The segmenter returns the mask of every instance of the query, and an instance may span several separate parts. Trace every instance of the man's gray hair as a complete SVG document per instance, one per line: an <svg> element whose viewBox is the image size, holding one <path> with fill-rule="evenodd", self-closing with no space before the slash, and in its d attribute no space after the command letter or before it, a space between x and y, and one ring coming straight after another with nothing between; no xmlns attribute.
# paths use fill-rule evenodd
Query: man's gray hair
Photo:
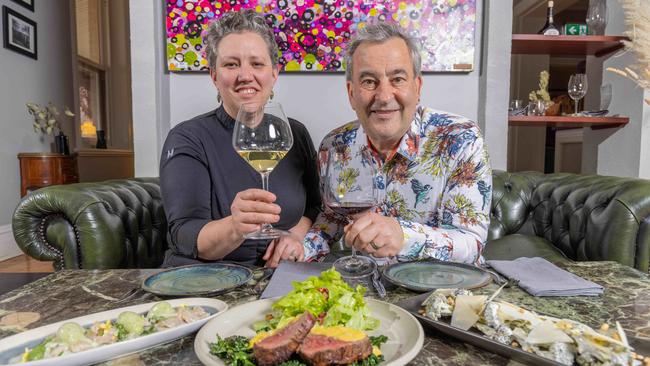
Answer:
<svg viewBox="0 0 650 366"><path fill-rule="evenodd" d="M402 39L406 44L409 51L412 63L414 75L416 77L421 75L421 58L418 46L415 40L405 32L403 28L396 24L384 22L368 25L357 32L352 38L346 50L345 58L346 64L346 78L349 82L352 78L352 72L353 66L352 61L354 54L360 45L364 43L383 43L394 37Z"/></svg>
<svg viewBox="0 0 650 366"><path fill-rule="evenodd" d="M278 47L274 39L273 32L267 24L263 16L250 9L246 9L238 12L228 12L217 20L211 22L208 27L206 43L206 53L208 60L209 67L213 70L216 66L217 54L218 47L221 40L228 35L235 33L252 32L257 34L263 39L266 44L273 66L277 66L278 60Z"/></svg>

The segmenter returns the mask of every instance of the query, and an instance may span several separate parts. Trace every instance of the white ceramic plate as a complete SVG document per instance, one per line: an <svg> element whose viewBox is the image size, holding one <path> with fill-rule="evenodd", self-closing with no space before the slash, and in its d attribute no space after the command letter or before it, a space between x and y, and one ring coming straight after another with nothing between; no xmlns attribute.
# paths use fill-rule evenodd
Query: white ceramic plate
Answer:
<svg viewBox="0 0 650 366"><path fill-rule="evenodd" d="M393 365L398 366L404 365L415 357L423 347L424 333L421 325L410 313L395 305L372 299L366 299L372 315L380 320L380 327L367 334L374 336L383 334L388 337L388 341L382 345L381 349L385 359L381 366ZM244 304L233 308L217 316L211 320L200 330L195 339L194 348L199 359L206 365L222 366L226 364L218 357L210 354L209 344L217 341L217 334L223 338L233 335L239 335L247 337L255 336L255 332L252 328L252 322L263 319L266 314L271 313L271 305L278 299L265 299Z"/></svg>
<svg viewBox="0 0 650 366"><path fill-rule="evenodd" d="M196 331L208 321L226 310L229 306L224 302L219 300L206 298L184 298L180 299L167 300L174 308L182 305L193 306L201 306L210 316L192 323L161 331L133 339L99 347L80 352L58 357L29 362L25 365L42 366L67 365L83 365L97 363L138 351L179 338ZM86 328L97 322L104 322L109 319L114 321L122 311L131 311L139 314L146 313L156 302L137 305L106 311L62 321L23 332L0 340L0 364L7 364L17 356L21 355L26 347L32 348L41 342L48 336L54 334L64 323L75 322Z"/></svg>

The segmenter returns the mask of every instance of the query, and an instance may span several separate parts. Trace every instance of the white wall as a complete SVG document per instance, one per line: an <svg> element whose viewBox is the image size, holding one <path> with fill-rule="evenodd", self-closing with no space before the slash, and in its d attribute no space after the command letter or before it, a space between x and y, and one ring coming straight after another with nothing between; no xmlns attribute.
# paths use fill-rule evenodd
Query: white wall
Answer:
<svg viewBox="0 0 650 366"><path fill-rule="evenodd" d="M4 233L10 224L13 212L20 199L20 175L17 154L21 152L51 152L52 137L44 138L33 132L31 120L24 103L31 101L41 104L51 101L57 105L73 107L73 98L71 66L70 21L68 1L36 1L34 13L10 0L0 0L0 6L6 6L36 22L37 26L38 61L4 48L0 48L0 109L1 113L0 122L2 129L0 136L0 216L0 234ZM72 124L65 127L65 133L71 136ZM7 238L11 239L11 235L0 235L0 238ZM0 256L2 253L2 243L0 243Z"/></svg>
<svg viewBox="0 0 650 366"><path fill-rule="evenodd" d="M160 2L154 1L131 0L131 51L133 64L132 73L135 162L136 176L154 176L158 174L158 162L161 147L169 128L183 121L213 109L217 106L215 89L207 73L168 73L165 66L164 49L159 48L164 44L164 33L162 28L154 25L163 24L163 14ZM282 73L275 87L276 99L284 106L288 115L303 122L308 128L316 146L323 136L333 128L355 118L346 96L344 74L300 74ZM485 111L479 115L479 64L481 52L483 2L478 0L474 72L460 74L428 74L424 76L422 104L435 108L464 115L475 120L485 117ZM505 151L507 130L501 120L492 122L481 120L480 125L498 129L489 134L494 142L486 139L496 167L505 169ZM509 26L511 22L511 11L502 12L494 11L495 22L504 23ZM507 97L502 105L491 106L489 110L507 113ZM510 32L498 43L509 46ZM491 85L498 89L496 79L507 80L507 76L502 78L495 77ZM507 92L508 82L501 85Z"/></svg>
<svg viewBox="0 0 650 366"><path fill-rule="evenodd" d="M585 129L583 151L583 172L587 172L607 175L650 178L650 118L650 106L644 103L644 91L636 86L633 82L616 74L606 71L607 66L621 69L637 62L633 53L626 53L621 55L615 55L603 61L592 57L588 58L587 73L592 75L590 79L590 87L599 89L598 79L602 74L602 84L612 84L612 99L609 109L611 113L629 116L630 122L622 128L597 130ZM606 35L621 35L625 31L624 14L621 7L616 0L608 0L608 23L606 29ZM599 100L599 91L595 89L590 93L589 107L596 108Z"/></svg>
<svg viewBox="0 0 650 366"><path fill-rule="evenodd" d="M275 99L282 104L287 115L300 121L308 127L315 145L318 145L325 134L337 126L357 118L350 107L346 91L344 74L322 75L281 73L275 87ZM475 120L477 119L478 92L478 71L467 74L451 75L447 74L437 75L428 74L423 76L424 84L421 100L423 105L463 115ZM216 90L207 73L170 73L170 110L171 126L213 109L218 105L216 99Z"/></svg>
<svg viewBox="0 0 650 366"><path fill-rule="evenodd" d="M158 176L158 166L159 156L163 141L169 130L169 108L170 104L169 91L169 77L164 71L164 58L156 55L163 55L163 40L162 1L152 1L132 0L129 2L131 45L131 72L132 94L133 135L134 165L136 177Z"/></svg>
<svg viewBox="0 0 650 366"><path fill-rule="evenodd" d="M509 82L503 82L510 79L511 60L509 56L511 52L512 17L513 7L512 0L489 1L483 10L484 18L489 20L483 24L481 68L479 89L478 114L478 120L484 135L489 151L493 169L507 170L508 122L507 108L509 101Z"/></svg>

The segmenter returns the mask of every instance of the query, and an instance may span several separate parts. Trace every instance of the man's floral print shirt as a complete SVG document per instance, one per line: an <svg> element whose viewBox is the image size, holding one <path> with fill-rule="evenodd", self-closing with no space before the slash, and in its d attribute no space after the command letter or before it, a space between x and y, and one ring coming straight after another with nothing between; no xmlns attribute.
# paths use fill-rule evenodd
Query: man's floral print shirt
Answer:
<svg viewBox="0 0 650 366"><path fill-rule="evenodd" d="M425 258L435 258L440 260L480 264L483 260L481 254L487 237L492 189L492 176L487 152L478 125L463 117L419 106L409 129L402 139L395 153L384 162L373 148L368 147L368 139L358 121L348 123L330 132L322 141L318 156L321 181L326 168L327 150L335 148L351 155L340 169L350 172L369 163L374 164L378 172L375 182L378 191L379 203L376 209L378 213L396 218L401 226L404 236L404 246L396 258L401 261ZM345 223L325 207L324 212L319 215L304 241L305 256L309 261L321 258L329 252L329 245L341 237Z"/></svg>

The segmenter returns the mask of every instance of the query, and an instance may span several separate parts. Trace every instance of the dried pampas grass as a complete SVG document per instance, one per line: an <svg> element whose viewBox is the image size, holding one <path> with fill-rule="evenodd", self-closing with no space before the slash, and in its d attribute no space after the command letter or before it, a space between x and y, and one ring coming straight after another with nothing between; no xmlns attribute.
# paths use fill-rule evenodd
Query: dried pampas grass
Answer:
<svg viewBox="0 0 650 366"><path fill-rule="evenodd" d="M625 33L632 41L624 41L626 49L632 51L636 54L638 63L629 67L622 69L608 67L607 70L628 78L632 80L642 88L650 90L650 0L618 0L625 12L625 21L628 29ZM650 104L650 100L646 99L646 103Z"/></svg>

